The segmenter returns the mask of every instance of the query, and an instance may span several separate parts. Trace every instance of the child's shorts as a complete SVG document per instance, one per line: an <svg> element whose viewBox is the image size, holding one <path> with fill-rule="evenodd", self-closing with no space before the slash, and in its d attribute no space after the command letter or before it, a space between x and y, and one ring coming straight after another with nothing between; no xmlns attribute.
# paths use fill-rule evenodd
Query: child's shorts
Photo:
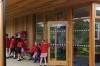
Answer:
<svg viewBox="0 0 100 66"><path fill-rule="evenodd" d="M41 53L40 57L47 57L47 53Z"/></svg>
<svg viewBox="0 0 100 66"><path fill-rule="evenodd" d="M38 52L34 52L33 58L36 58L38 54Z"/></svg>
<svg viewBox="0 0 100 66"><path fill-rule="evenodd" d="M21 48L21 52L25 52L24 48Z"/></svg>
<svg viewBox="0 0 100 66"><path fill-rule="evenodd" d="M21 52L21 47L17 47L16 49L17 49L16 51L19 55Z"/></svg>

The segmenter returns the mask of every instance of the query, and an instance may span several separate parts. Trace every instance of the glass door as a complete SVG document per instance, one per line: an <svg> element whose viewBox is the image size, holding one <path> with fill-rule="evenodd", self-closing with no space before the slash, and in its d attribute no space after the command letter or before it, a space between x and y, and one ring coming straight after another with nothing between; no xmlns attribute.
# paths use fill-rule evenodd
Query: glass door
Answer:
<svg viewBox="0 0 100 66"><path fill-rule="evenodd" d="M68 41L67 43L68 39L68 35L67 37L68 33L68 26L67 21L52 21L48 22L48 41L50 44L50 48L48 54L48 64L51 65L67 65L68 64L67 59L68 61Z"/></svg>

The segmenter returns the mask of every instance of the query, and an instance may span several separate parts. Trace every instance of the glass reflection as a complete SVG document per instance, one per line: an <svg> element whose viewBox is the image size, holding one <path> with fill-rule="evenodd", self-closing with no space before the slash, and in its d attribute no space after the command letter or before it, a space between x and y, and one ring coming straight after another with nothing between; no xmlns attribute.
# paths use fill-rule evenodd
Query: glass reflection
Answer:
<svg viewBox="0 0 100 66"><path fill-rule="evenodd" d="M89 22L84 20L74 20L74 25L73 23L74 27L74 66L89 66Z"/></svg>
<svg viewBox="0 0 100 66"><path fill-rule="evenodd" d="M43 40L43 25L44 27L43 22L43 18L44 17L40 16L38 18L37 16L36 28L36 40L40 45L41 43L42 38Z"/></svg>
<svg viewBox="0 0 100 66"><path fill-rule="evenodd" d="M50 28L50 46L51 44L50 49L50 58L51 60L55 59L55 28L56 27L52 26Z"/></svg>
<svg viewBox="0 0 100 66"><path fill-rule="evenodd" d="M60 24L58 24L56 28L57 32L57 60L66 60L66 25Z"/></svg>
<svg viewBox="0 0 100 66"><path fill-rule="evenodd" d="M59 60L66 60L66 25L64 24L55 24L57 25L53 24L51 25L50 26L50 40L51 46L50 51L50 55L51 61L52 59Z"/></svg>
<svg viewBox="0 0 100 66"><path fill-rule="evenodd" d="M64 11L58 12L57 15L57 20L64 21L62 20L67 20L67 14L66 10Z"/></svg>
<svg viewBox="0 0 100 66"><path fill-rule="evenodd" d="M95 61L96 65L94 66L100 66L100 20L96 20L95 25Z"/></svg>
<svg viewBox="0 0 100 66"><path fill-rule="evenodd" d="M100 16L100 6L96 6L96 16Z"/></svg>
<svg viewBox="0 0 100 66"><path fill-rule="evenodd" d="M47 14L46 19L48 21L56 21L56 14L54 13L50 13L52 14Z"/></svg>
<svg viewBox="0 0 100 66"><path fill-rule="evenodd" d="M89 17L89 7L81 7L83 8L78 8L73 10L73 18L80 18L84 17L86 17L84 18Z"/></svg>

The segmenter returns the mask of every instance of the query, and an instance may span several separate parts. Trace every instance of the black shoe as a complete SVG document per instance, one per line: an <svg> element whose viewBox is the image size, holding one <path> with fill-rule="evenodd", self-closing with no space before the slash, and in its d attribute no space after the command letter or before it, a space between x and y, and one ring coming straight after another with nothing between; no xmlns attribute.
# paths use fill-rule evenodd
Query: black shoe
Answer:
<svg viewBox="0 0 100 66"><path fill-rule="evenodd" d="M13 57L13 59L16 59L16 57Z"/></svg>
<svg viewBox="0 0 100 66"><path fill-rule="evenodd" d="M13 58L13 56L10 56L10 58Z"/></svg>
<svg viewBox="0 0 100 66"><path fill-rule="evenodd" d="M21 61L19 58L18 61Z"/></svg>
<svg viewBox="0 0 100 66"><path fill-rule="evenodd" d="M41 64L40 66L42 66Z"/></svg>
<svg viewBox="0 0 100 66"><path fill-rule="evenodd" d="M21 58L22 61L24 58Z"/></svg>
<svg viewBox="0 0 100 66"><path fill-rule="evenodd" d="M43 65L46 66L48 65Z"/></svg>
<svg viewBox="0 0 100 66"><path fill-rule="evenodd" d="M6 57L6 59L9 59L9 57Z"/></svg>

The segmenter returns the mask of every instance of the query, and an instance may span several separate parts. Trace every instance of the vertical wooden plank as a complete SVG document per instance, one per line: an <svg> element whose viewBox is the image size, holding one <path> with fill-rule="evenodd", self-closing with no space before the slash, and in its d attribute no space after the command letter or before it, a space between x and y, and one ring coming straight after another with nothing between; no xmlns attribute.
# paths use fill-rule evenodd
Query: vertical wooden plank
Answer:
<svg viewBox="0 0 100 66"><path fill-rule="evenodd" d="M36 40L36 15L34 13L33 18L33 23L32 21L33 25L33 42L37 41Z"/></svg>
<svg viewBox="0 0 100 66"><path fill-rule="evenodd" d="M28 15L27 18L27 31L29 44L28 46L30 47L34 44L33 39L34 41L33 36L33 15Z"/></svg>
<svg viewBox="0 0 100 66"><path fill-rule="evenodd" d="M3 34L4 36L3 29L3 1L0 0L0 66L4 66L4 48L3 45L4 47L3 38Z"/></svg>
<svg viewBox="0 0 100 66"><path fill-rule="evenodd" d="M10 34L12 37L13 33L13 20L11 20L11 24L10 28L11 34Z"/></svg>
<svg viewBox="0 0 100 66"><path fill-rule="evenodd" d="M24 20L22 20L24 25L23 26L23 30L26 31L26 16L22 16L24 17L22 19Z"/></svg>
<svg viewBox="0 0 100 66"><path fill-rule="evenodd" d="M91 2L90 11L90 26L89 39L89 66L95 66L95 12L94 7L95 9L94 5L96 4L92 3Z"/></svg>
<svg viewBox="0 0 100 66"><path fill-rule="evenodd" d="M13 19L13 27L14 31L13 29L13 36L16 32L16 27L15 29L16 23L16 19Z"/></svg>
<svg viewBox="0 0 100 66"><path fill-rule="evenodd" d="M72 16L72 9L70 7L68 10L68 27L69 25L68 30L69 28L68 32L69 30L68 34L69 32L68 36L69 40L68 41L68 52L69 50L68 54L69 52L68 56L68 60L67 58L68 64L68 66L73 66L73 29Z"/></svg>
<svg viewBox="0 0 100 66"><path fill-rule="evenodd" d="M17 31L17 27L18 23L17 25L18 21L18 18L15 18L14 20L15 24L14 22L15 26L15 34Z"/></svg>

